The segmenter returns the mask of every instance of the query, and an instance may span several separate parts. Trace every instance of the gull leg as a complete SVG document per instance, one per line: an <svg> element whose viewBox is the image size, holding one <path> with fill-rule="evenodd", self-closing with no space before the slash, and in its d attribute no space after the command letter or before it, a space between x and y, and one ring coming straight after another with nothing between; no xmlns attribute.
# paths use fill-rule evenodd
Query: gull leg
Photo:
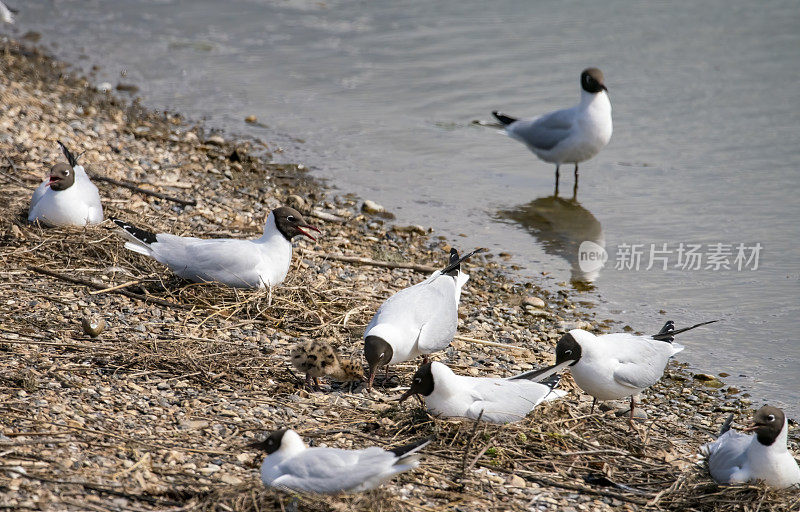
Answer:
<svg viewBox="0 0 800 512"><path fill-rule="evenodd" d="M578 167L578 163L575 164L574 175L574 180L573 197L573 201L575 201L577 197L578 186L579 172Z"/></svg>
<svg viewBox="0 0 800 512"><path fill-rule="evenodd" d="M560 165L557 164L555 175L555 185L554 196L558 196L559 180L560 175L559 170Z"/></svg>
<svg viewBox="0 0 800 512"><path fill-rule="evenodd" d="M309 390L313 389L312 384L312 382L310 374L307 373L305 379L305 383L307 387Z"/></svg>
<svg viewBox="0 0 800 512"><path fill-rule="evenodd" d="M388 363L385 367L385 373L383 386L385 388L389 378L388 367L389 366Z"/></svg>
<svg viewBox="0 0 800 512"><path fill-rule="evenodd" d="M597 398L593 398L593 400L591 408L590 414L593 414L594 412L595 407L597 400Z"/></svg>
<svg viewBox="0 0 800 512"><path fill-rule="evenodd" d="M429 363L429 359L428 354L423 354L423 364L425 364Z"/></svg>
<svg viewBox="0 0 800 512"><path fill-rule="evenodd" d="M635 428L634 423L634 416L635 402L634 395L631 395L630 406L630 413L629 422L632 428Z"/></svg>
<svg viewBox="0 0 800 512"><path fill-rule="evenodd" d="M314 377L314 381L315 389L316 391L320 391L321 388L320 387L319 381L317 377Z"/></svg>

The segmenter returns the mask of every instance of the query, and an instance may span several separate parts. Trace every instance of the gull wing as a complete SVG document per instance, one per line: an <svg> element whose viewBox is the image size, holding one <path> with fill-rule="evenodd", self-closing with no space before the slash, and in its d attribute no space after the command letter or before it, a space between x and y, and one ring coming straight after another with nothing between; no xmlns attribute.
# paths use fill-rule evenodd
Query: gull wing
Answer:
<svg viewBox="0 0 800 512"><path fill-rule="evenodd" d="M564 140L570 136L573 123L573 109L566 109L553 112L534 119L520 120L513 123L506 128L507 133L512 137L517 139L534 149L545 151L551 150Z"/></svg>
<svg viewBox="0 0 800 512"><path fill-rule="evenodd" d="M331 448L315 448L306 450L281 464L278 468L283 474L273 481L271 485L297 490L318 493L333 493L357 489L367 483L393 474L392 468L398 459L394 454L375 447L356 451Z"/></svg>

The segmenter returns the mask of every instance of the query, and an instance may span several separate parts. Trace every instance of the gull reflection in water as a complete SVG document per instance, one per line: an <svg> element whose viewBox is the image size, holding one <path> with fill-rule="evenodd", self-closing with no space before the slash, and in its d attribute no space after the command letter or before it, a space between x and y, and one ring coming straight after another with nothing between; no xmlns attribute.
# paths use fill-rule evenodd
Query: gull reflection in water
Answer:
<svg viewBox="0 0 800 512"><path fill-rule="evenodd" d="M596 280L599 275L602 264L581 265L579 250L583 242L592 242L596 251L600 251L605 255L605 241L601 224L595 216L574 199L566 199L556 196L548 196L539 198L509 210L500 211L498 216L518 223L528 230L542 245L546 253L561 257L568 261L571 267L571 283L577 288L589 286Z"/></svg>

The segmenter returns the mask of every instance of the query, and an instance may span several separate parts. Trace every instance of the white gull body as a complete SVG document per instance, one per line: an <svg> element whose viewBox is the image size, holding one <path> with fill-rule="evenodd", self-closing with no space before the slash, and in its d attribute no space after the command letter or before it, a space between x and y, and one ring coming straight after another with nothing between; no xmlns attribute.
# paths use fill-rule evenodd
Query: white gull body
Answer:
<svg viewBox="0 0 800 512"><path fill-rule="evenodd" d="M375 314L365 330L364 337L375 336L382 338L392 347L393 355L388 364L394 364L410 360L418 356L432 353L446 348L451 342L457 330L458 308L462 286L469 280L469 275L459 270L455 277L436 271L424 281L398 292L383 303Z"/></svg>
<svg viewBox="0 0 800 512"><path fill-rule="evenodd" d="M292 256L292 243L277 229L274 212L270 212L265 224L263 237L252 240L228 239L204 239L161 233L155 235L156 241L151 243L145 243L123 230L129 240L124 246L128 249L153 258L168 267L176 274L186 279L197 282L218 282L232 287L251 288L273 287L281 283L288 273Z"/></svg>
<svg viewBox="0 0 800 512"><path fill-rule="evenodd" d="M82 166L77 165L71 168L74 173L74 183L65 190L53 190L49 185L49 178L45 179L34 192L31 199L28 220L32 222L37 220L48 226L82 226L101 223L104 217L99 193L97 187L93 184Z"/></svg>
<svg viewBox="0 0 800 512"><path fill-rule="evenodd" d="M599 400L617 400L634 395L658 382L662 376L669 359L685 348L681 345L653 339L651 336L639 336L626 333L616 333L598 336L581 329L576 329L569 332L581 347L581 356L579 361L569 369L577 385L584 391Z"/></svg>
<svg viewBox="0 0 800 512"><path fill-rule="evenodd" d="M430 364L433 377L433 391L425 397L426 409L434 416L470 418L474 420L480 416L482 421L502 424L521 420L543 401L554 400L568 394L563 390L556 390L547 385L526 380L513 380L498 378L459 376L443 363L434 362Z"/></svg>
<svg viewBox="0 0 800 512"><path fill-rule="evenodd" d="M299 435L289 429L283 436L280 448L276 451L267 455L261 467L261 480L267 486L314 493L356 492L372 489L399 473L418 467L417 458L406 455L400 456L377 447L371 447L359 450L350 450L322 447L306 447Z"/></svg>
<svg viewBox="0 0 800 512"><path fill-rule="evenodd" d="M610 101L606 91L591 93L581 89L581 98L579 104L571 108L555 111L536 118L517 120L506 126L505 131L511 137L524 143L541 160L559 165L569 163L578 163L591 159L610 142L613 130Z"/></svg>
<svg viewBox="0 0 800 512"><path fill-rule="evenodd" d="M715 441L702 446L701 453L706 456L712 478L719 483L743 483L758 480L764 481L767 485L778 488L800 485L800 467L787 448L787 436L788 422L784 416L782 430L773 443L767 446L759 442L756 435L729 430L723 434Z"/></svg>

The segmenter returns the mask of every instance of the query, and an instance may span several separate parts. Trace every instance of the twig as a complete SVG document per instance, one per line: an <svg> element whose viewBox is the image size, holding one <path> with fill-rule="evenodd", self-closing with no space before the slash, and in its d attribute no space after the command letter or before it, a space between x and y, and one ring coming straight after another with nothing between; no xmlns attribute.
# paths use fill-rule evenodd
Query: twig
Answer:
<svg viewBox="0 0 800 512"><path fill-rule="evenodd" d="M186 200L166 195L158 192L152 191L127 183L103 176L95 175L91 178L95 180L109 183L132 190L136 192L151 196L170 201L186 206L196 206L196 200Z"/></svg>
<svg viewBox="0 0 800 512"><path fill-rule="evenodd" d="M32 265L25 267L32 271L60 279L69 282L89 287L97 290L104 289L103 286L88 280L83 279L70 276ZM141 294L134 293L124 289L117 289L112 291L119 294L142 301L156 304L167 307L185 310L191 308L183 304L176 303Z"/></svg>
<svg viewBox="0 0 800 512"><path fill-rule="evenodd" d="M89 293L90 295L94 295L103 293L111 291L115 291L142 282L141 278L134 280L130 281L107 288L91 291Z"/></svg>
<svg viewBox="0 0 800 512"><path fill-rule="evenodd" d="M461 463L461 473L459 479L462 486L464 485L463 481L465 477L465 475L467 468L467 459L469 451L474 440L476 436L478 426L481 419L484 411L482 409L478 416L475 420L473 428L469 439L466 443Z"/></svg>
<svg viewBox="0 0 800 512"><path fill-rule="evenodd" d="M27 187L28 185L24 182L13 175L8 174L4 172L2 172L3 175L11 179L17 183L23 186ZM18 172L13 161L9 156L5 155L6 160L9 162L11 168L16 175Z"/></svg>
<svg viewBox="0 0 800 512"><path fill-rule="evenodd" d="M428 265L400 262L391 262L375 260L364 257L350 256L325 253L320 253L307 250L303 253L309 256L315 256L336 261L360 264L393 269L410 269L422 273L432 273L438 269Z"/></svg>

